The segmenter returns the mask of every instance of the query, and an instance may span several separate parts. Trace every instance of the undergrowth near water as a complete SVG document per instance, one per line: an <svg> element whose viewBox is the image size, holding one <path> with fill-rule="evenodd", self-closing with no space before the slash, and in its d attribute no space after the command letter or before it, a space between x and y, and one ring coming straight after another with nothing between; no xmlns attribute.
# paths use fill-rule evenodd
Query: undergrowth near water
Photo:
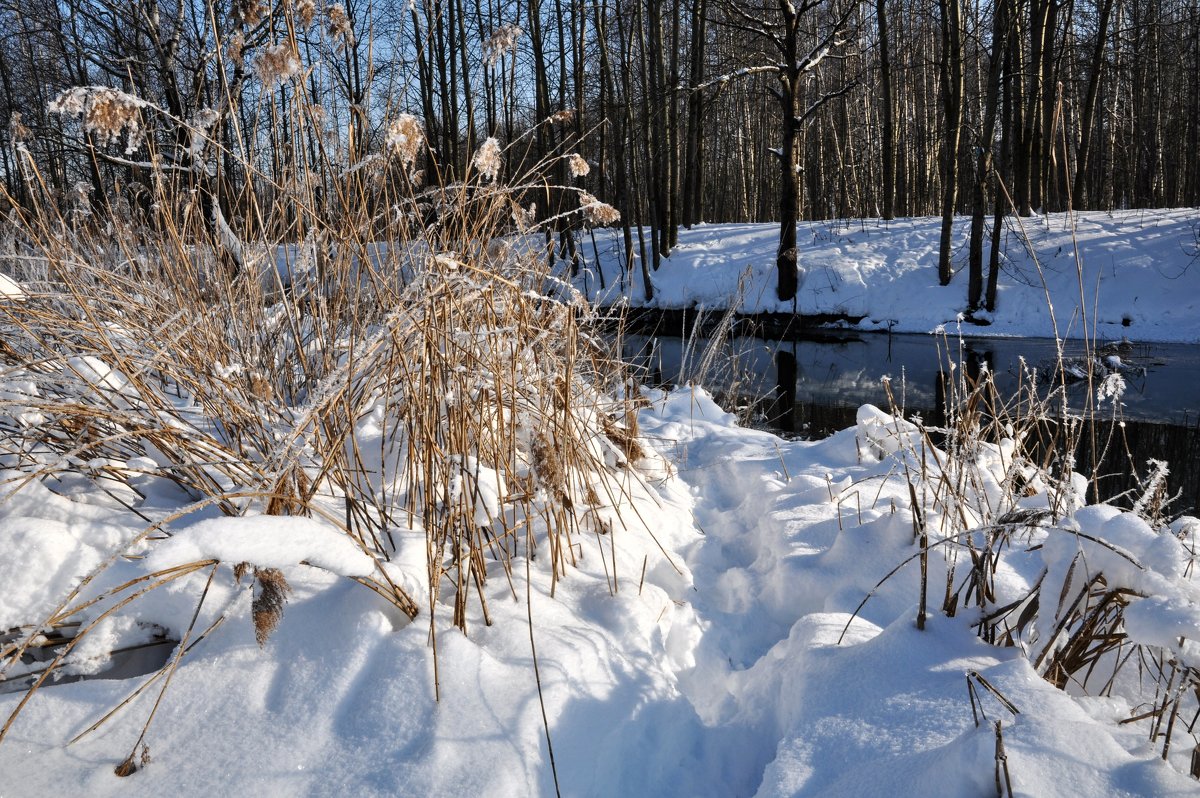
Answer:
<svg viewBox="0 0 1200 798"><path fill-rule="evenodd" d="M0 501L15 503L57 497L100 504L140 519L140 531L113 542L103 558L46 612L0 630L0 678L28 686L27 695L0 729L1 741L40 687L68 670L99 628L134 611L163 587L187 582L195 609L171 656L134 695L156 682L164 692L181 658L244 604L232 598L206 629L195 625L217 585L253 593L251 618L261 645L281 621L290 589L275 560L286 555L358 582L386 599L400 616L428 622L436 663L438 618L443 612L465 633L471 616L492 623L483 588L488 579L512 579L515 560L536 556L555 581L569 571L585 536L610 549L625 497L643 456L627 372L593 330L592 311L552 275L551 231L615 220L614 210L573 185L556 185L552 174L587 174L578 154L555 150L530 167L527 142L484 141L464 177L423 181L417 168L427 155L420 121L405 114L393 120L377 152L351 164L323 158L280 181L255 170L255 160L207 137L213 119L182 120L114 90L83 87L63 93L55 110L80 116L93 133L138 132L153 152L157 123L189 131L183 152L152 153L144 165L155 176L149 214L122 215L119 192L66 206L46 191L31 155L20 150L31 202L13 209L3 230L5 286L0 312ZM179 532L203 518L315 518L305 545L267 525L239 545L231 534L201 538L190 559L125 579L129 562L154 564ZM239 220L227 220L212 191L213 164L233 156L273 202L246 191ZM287 115L299 140L321 111L300 103L271 112ZM255 545L278 539L284 551L255 560ZM122 769L132 773L146 727ZM551 117L531 132L551 130L561 120ZM504 178L507 160L523 172ZM615 555L609 588L618 590ZM115 103L121 114L97 114Z"/></svg>
<svg viewBox="0 0 1200 798"><path fill-rule="evenodd" d="M945 419L907 418L893 400L888 413L867 406L858 412L859 457L892 464L889 478L904 486L892 507L911 516L914 552L882 580L908 568L919 569L916 624L922 629L930 613L968 614L980 638L993 645L1019 648L1037 673L1057 687L1078 695L1121 697L1132 708L1122 723L1138 723L1166 760L1183 735L1187 755L1200 741L1200 649L1195 639L1200 610L1200 593L1195 580L1200 521L1172 512L1166 462L1126 463L1140 487L1131 495L1101 496L1096 484L1104 477L1094 465L1089 473L1078 473L1077 455L1090 434L1092 451L1123 447L1119 372L1113 371L1093 386L1086 416L1069 409L1065 397L1068 385L1061 360L1048 381L1027 366L1018 392L1002 396L987 369L974 369L959 356L961 343L943 334ZM998 759L1003 746L998 727Z"/></svg>

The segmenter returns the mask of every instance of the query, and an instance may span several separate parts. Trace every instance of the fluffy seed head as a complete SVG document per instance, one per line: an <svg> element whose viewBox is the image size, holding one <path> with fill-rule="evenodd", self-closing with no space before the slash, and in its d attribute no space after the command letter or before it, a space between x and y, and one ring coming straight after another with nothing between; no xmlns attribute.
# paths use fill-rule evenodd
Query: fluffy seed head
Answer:
<svg viewBox="0 0 1200 798"><path fill-rule="evenodd" d="M68 200L73 207L76 213L84 215L90 214L91 202L91 186L89 182L85 181L76 181L71 188L67 195Z"/></svg>
<svg viewBox="0 0 1200 798"><path fill-rule="evenodd" d="M621 218L619 212L612 206L602 202L588 192L580 192L580 204L586 223L592 226L604 226L618 222Z"/></svg>
<svg viewBox="0 0 1200 798"><path fill-rule="evenodd" d="M495 137L488 137L474 155L472 162L474 166L484 178L490 181L495 179L502 164L500 144Z"/></svg>
<svg viewBox="0 0 1200 798"><path fill-rule="evenodd" d="M354 38L353 29L344 5L339 4L329 5L326 11L326 29L329 36L337 42L339 47L343 48L353 44Z"/></svg>
<svg viewBox="0 0 1200 798"><path fill-rule="evenodd" d="M243 65L245 43L244 38L239 31L226 39L226 54L230 61L237 66Z"/></svg>
<svg viewBox="0 0 1200 798"><path fill-rule="evenodd" d="M107 87L89 86L70 88L60 93L48 106L49 111L69 116L82 116L85 129L94 135L102 145L114 142L124 130L127 136L125 152L130 154L140 147L143 139L140 110L148 105L145 101L135 96Z"/></svg>
<svg viewBox="0 0 1200 798"><path fill-rule="evenodd" d="M211 108L198 110L193 116L190 123L188 152L194 158L199 157L203 151L206 144L209 140L209 132L219 119L219 114Z"/></svg>
<svg viewBox="0 0 1200 798"><path fill-rule="evenodd" d="M523 207L519 204L513 201L511 218L519 230L526 230L532 225L536 217L536 204L532 202L526 207Z"/></svg>
<svg viewBox="0 0 1200 798"><path fill-rule="evenodd" d="M420 149L426 138L421 123L415 116L406 113L400 115L389 124L386 142L387 149L407 168L411 168L415 162Z"/></svg>
<svg viewBox="0 0 1200 798"><path fill-rule="evenodd" d="M268 86L277 82L283 83L301 71L301 65L298 55L289 43L281 44L265 48L259 55L255 65L260 77Z"/></svg>
<svg viewBox="0 0 1200 798"><path fill-rule="evenodd" d="M19 144L28 140L32 132L23 124L23 118L21 112L13 112L10 117L9 127L10 139L15 144Z"/></svg>
<svg viewBox="0 0 1200 798"><path fill-rule="evenodd" d="M253 27L259 23L265 17L269 11L269 7L260 0L240 0L237 5L236 10L237 16L245 27Z"/></svg>
<svg viewBox="0 0 1200 798"><path fill-rule="evenodd" d="M302 27L306 28L311 25L316 15L317 10L314 0L298 0L295 4L295 14Z"/></svg>
<svg viewBox="0 0 1200 798"><path fill-rule="evenodd" d="M504 54L515 51L518 42L524 31L517 25L505 25L494 29L491 35L484 44L485 63L489 66L494 66Z"/></svg>
<svg viewBox="0 0 1200 798"><path fill-rule="evenodd" d="M590 166L584 158L576 153L572 153L567 156L568 168L572 177L583 177L589 174L590 170Z"/></svg>
<svg viewBox="0 0 1200 798"><path fill-rule="evenodd" d="M281 571L273 568L260 569L256 568L254 573L257 581L255 588L255 596L252 603L252 614L256 639L261 648L265 644L269 636L277 626L282 616L287 595L292 589Z"/></svg>

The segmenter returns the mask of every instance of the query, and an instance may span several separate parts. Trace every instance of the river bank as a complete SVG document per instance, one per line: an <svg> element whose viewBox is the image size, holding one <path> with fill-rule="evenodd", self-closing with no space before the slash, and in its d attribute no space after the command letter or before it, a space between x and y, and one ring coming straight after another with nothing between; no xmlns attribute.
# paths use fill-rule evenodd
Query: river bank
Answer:
<svg viewBox="0 0 1200 798"><path fill-rule="evenodd" d="M619 229L601 229L579 249L586 262L574 285L595 304L663 313L667 324L675 321L673 314L719 313L728 309L770 337L786 337L781 331L831 327L842 329L924 333L965 320L974 335L1182 342L1200 342L1200 267L1195 267L1200 208L1049 215L1006 221L996 311L976 313L966 320L966 244L969 219L960 216L955 223L954 277L948 286L938 285L936 265L940 219L836 220L800 224L801 287L794 302L776 299L774 264L779 230L772 224L704 224L680 230L678 246L649 277L653 296L647 293L636 250L633 275L622 274L624 251Z"/></svg>

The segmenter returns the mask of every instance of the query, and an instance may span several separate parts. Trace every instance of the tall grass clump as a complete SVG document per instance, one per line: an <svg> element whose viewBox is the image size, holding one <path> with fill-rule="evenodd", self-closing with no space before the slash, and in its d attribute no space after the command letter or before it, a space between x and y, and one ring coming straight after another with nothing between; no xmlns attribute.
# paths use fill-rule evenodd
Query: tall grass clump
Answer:
<svg viewBox="0 0 1200 798"><path fill-rule="evenodd" d="M1073 384L1062 356L1043 376L1025 363L1018 391L1002 395L987 368L974 369L959 356L959 342L942 335L946 396L944 420L905 419L893 402L889 413L868 406L859 411L857 432L861 456L888 466L892 487L879 493L912 518L914 552L883 578L876 590L903 570L915 571L918 628L934 613L967 614L982 639L993 645L1019 648L1039 675L1055 686L1075 694L1116 697L1129 708L1124 724L1139 724L1166 760L1179 736L1189 736L1188 753L1200 740L1200 655L1200 592L1195 573L1200 520L1171 511L1167 464L1156 460L1125 464L1138 487L1119 496L1101 492L1107 476L1099 467L1107 450L1126 451L1119 403L1124 386L1118 369L1084 381L1089 395L1083 413L1072 409L1065 396ZM1091 348L1084 359L1089 376L1099 356ZM1092 452L1090 465L1083 462L1083 451ZM1181 752L1178 765L1189 767Z"/></svg>
<svg viewBox="0 0 1200 798"><path fill-rule="evenodd" d="M931 606L948 616L968 612L980 637L990 644L1019 648L1034 671L1055 687L1075 694L1110 697L1128 710L1119 723L1137 725L1167 761L1176 750L1176 765L1200 779L1200 585L1195 579L1200 520L1172 511L1168 464L1157 459L1136 463L1126 442L1120 402L1125 389L1121 345L1101 346L1089 321L1089 298L1077 245L1075 253L1078 281L1077 309L1070 323L1083 338L1084 356L1067 358L1046 279L1018 215L1013 215L1043 287L1057 342L1057 359L1036 369L1023 363L1019 389L1012 395L1001 395L988 370L971 368L950 336L942 336L945 407L944 424L904 419L893 401L890 414L868 406L859 412L858 439L862 455L889 462L899 484L891 501L911 514L915 552L886 575L876 589L909 565L917 569L917 626L924 628ZM1113 475L1102 472L1110 452L1124 453L1124 475L1137 486L1120 494L1104 489ZM997 722L996 786L1000 794L1000 726ZM1176 743L1184 734L1191 740L1186 747Z"/></svg>
<svg viewBox="0 0 1200 798"><path fill-rule="evenodd" d="M552 149L533 156L530 139L555 127L562 115L544 120L515 142L483 141L466 167L454 174L431 153L420 118L399 112L379 125L369 148L327 149L301 159L306 144L325 140L325 112L296 90L289 105L275 102L269 88L302 80L306 69L292 40L260 50L255 69L266 86L253 109L239 108L233 95L185 120L114 88L71 87L52 106L88 134L89 157L124 164L145 178L136 204L116 185L109 195L56 196L29 150L18 145L27 197L11 198L3 234L0 358L0 502L15 502L34 489L101 504L134 520L131 532L48 610L7 631L0 652L0 678L28 677L30 691L0 731L1 740L25 704L103 619L137 611L162 586L182 581L195 586L192 623L171 633L180 645L153 678L165 686L182 656L239 607L235 586L254 594L252 619L261 644L281 618L290 586L275 564L242 557L232 539L206 538L193 559L149 573L132 572L200 519L308 516L354 550L332 558L333 543L294 555L373 589L409 620L425 615L436 650L437 619L444 614L465 633L472 616L491 624L484 586L489 578L511 578L514 560L536 556L555 582L573 565L579 536L607 534L623 522L619 510L644 451L637 439L626 372L593 331L591 310L553 275L550 253L563 229L615 222L615 210L573 184L559 185L552 174L586 175L578 154ZM292 130L291 169L265 169L286 154L249 151L214 134L220 118L253 118ZM32 671L30 653L48 637L68 641ZM231 596L206 629L196 619L222 589ZM232 189L220 181L232 161L246 180Z"/></svg>

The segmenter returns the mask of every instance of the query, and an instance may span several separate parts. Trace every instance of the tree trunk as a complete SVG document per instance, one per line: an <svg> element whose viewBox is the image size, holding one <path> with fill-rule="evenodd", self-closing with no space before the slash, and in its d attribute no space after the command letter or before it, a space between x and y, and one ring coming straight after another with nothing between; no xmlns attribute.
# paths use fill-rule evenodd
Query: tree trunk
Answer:
<svg viewBox="0 0 1200 798"><path fill-rule="evenodd" d="M1090 203L1087 188L1088 182L1087 178L1091 145L1099 88L1104 67L1104 56L1108 27L1114 0L1103 0L1100 8L1096 40L1093 48L1084 103L1081 112L1080 137L1076 160L1076 170L1072 195L1073 201L1078 208L1087 208Z"/></svg>
<svg viewBox="0 0 1200 798"><path fill-rule="evenodd" d="M942 40L941 92L945 117L945 139L943 145L943 168L942 218L939 247L938 266L939 284L948 285L953 275L951 259L952 230L957 198L957 181L963 113L963 75L961 33L961 0L938 0L941 14Z"/></svg>
<svg viewBox="0 0 1200 798"><path fill-rule="evenodd" d="M999 0L993 12L992 46L986 86L984 117L976 147L976 166L969 250L968 308L973 311L980 307L983 289L983 243L988 183L992 169L995 124L999 105L1001 73L1005 58L1006 42L1009 31L1011 11L1011 0Z"/></svg>
<svg viewBox="0 0 1200 798"><path fill-rule="evenodd" d="M703 126L703 96L701 91L693 90L688 92L688 115L682 196L682 223L688 228L701 221L703 186L702 152L704 131ZM707 0L693 0L690 23L691 33L689 75L689 88L698 86L703 82L707 4Z"/></svg>
<svg viewBox="0 0 1200 798"><path fill-rule="evenodd" d="M891 64L889 50L889 31L886 14L887 0L876 0L876 12L879 41L879 51L882 98L882 139L881 148L882 170L881 203L881 215L884 220L892 220L894 216L896 185L896 159L894 105Z"/></svg>
<svg viewBox="0 0 1200 798"><path fill-rule="evenodd" d="M778 95L782 112L782 143L780 155L780 236L777 254L777 296L780 301L795 301L799 285L798 255L797 250L798 194L796 145L798 136L797 111L797 98L800 92L802 75L798 61L798 15L790 0L779 0L784 23L783 44L784 68L779 72L780 82Z"/></svg>

